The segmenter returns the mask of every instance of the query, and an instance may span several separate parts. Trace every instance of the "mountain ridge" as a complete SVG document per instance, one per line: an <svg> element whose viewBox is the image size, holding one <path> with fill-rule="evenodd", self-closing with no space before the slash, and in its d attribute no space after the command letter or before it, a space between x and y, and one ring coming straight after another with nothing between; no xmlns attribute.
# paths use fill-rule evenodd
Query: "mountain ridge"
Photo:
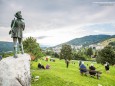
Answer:
<svg viewBox="0 0 115 86"><path fill-rule="evenodd" d="M115 38L115 35L88 35L90 36L85 36L80 38L76 38L64 43L54 46L52 47L56 47L61 46L61 45L66 43L67 44L78 46L83 45L83 46L87 46L92 44L101 43L101 42L111 38ZM14 51L13 50L13 42L10 42L0 41L0 52ZM41 45L40 47L43 49L48 48L48 46ZM49 47L51 47L50 45Z"/></svg>
<svg viewBox="0 0 115 86"><path fill-rule="evenodd" d="M66 44L78 46L83 45L83 46L87 46L93 44L99 43L103 41L111 38L115 38L115 35L107 35L101 34L99 35L90 35L79 38L76 38L64 43L58 45L56 46L61 46L62 44Z"/></svg>
<svg viewBox="0 0 115 86"><path fill-rule="evenodd" d="M13 42L0 41L0 52L14 51L13 50Z"/></svg>

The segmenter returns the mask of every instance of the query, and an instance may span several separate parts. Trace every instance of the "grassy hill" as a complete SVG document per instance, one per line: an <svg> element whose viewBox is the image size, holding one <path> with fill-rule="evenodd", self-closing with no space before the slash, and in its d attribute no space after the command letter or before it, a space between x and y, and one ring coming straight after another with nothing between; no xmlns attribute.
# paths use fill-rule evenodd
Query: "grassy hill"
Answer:
<svg viewBox="0 0 115 86"><path fill-rule="evenodd" d="M108 39L104 41L100 42L101 45L106 46L111 42L114 42L115 40L115 38L112 38Z"/></svg>
<svg viewBox="0 0 115 86"><path fill-rule="evenodd" d="M47 62L43 60L39 60L38 62L32 62L33 63L31 68L31 72L33 76L38 76L40 77L39 80L31 83L32 86L98 86L99 84L103 86L115 86L115 66L110 66L110 73L108 74L106 73L103 65L95 63L94 64L95 67L102 72L101 78L99 80L95 77L93 78L88 75L89 76L84 76L80 75L78 63L79 62L75 61L77 63L75 64L70 63L69 68L66 68L65 61L63 60L56 59L56 62ZM44 65L49 64L50 64L51 68L52 69L46 70L41 69L37 69L37 65L39 61L40 62ZM91 62L85 62L85 66L87 64L89 64L90 66ZM87 67L88 69L88 66Z"/></svg>
<svg viewBox="0 0 115 86"><path fill-rule="evenodd" d="M82 45L87 46L93 44L99 43L103 41L111 38L115 38L115 35L111 36L112 35L88 35L90 36L86 36L79 38L74 39L68 42L67 43L67 44L74 45Z"/></svg>

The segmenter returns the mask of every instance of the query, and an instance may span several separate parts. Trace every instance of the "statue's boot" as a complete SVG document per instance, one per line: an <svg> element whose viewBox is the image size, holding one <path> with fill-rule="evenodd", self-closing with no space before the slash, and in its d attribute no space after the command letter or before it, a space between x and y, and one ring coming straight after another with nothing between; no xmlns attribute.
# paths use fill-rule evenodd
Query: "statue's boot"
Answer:
<svg viewBox="0 0 115 86"><path fill-rule="evenodd" d="M14 58L15 58L19 57L17 55L17 46L14 46Z"/></svg>
<svg viewBox="0 0 115 86"><path fill-rule="evenodd" d="M19 44L19 47L22 54L24 54L23 45L21 44Z"/></svg>

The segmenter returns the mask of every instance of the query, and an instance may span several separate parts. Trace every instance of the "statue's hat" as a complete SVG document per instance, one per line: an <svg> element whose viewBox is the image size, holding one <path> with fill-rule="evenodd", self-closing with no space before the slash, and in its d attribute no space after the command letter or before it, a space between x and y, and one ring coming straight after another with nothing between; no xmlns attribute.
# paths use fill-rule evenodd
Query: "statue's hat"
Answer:
<svg viewBox="0 0 115 86"><path fill-rule="evenodd" d="M21 19L23 19L21 13L21 11L17 11L19 12L16 12L15 17Z"/></svg>

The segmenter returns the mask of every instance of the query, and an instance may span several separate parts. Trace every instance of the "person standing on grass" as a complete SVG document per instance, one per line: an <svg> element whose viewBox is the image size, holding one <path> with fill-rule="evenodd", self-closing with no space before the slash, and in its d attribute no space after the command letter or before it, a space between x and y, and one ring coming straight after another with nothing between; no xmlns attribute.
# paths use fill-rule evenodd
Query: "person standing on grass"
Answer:
<svg viewBox="0 0 115 86"><path fill-rule="evenodd" d="M67 69L69 65L69 60L67 59L65 60L66 64Z"/></svg>
<svg viewBox="0 0 115 86"><path fill-rule="evenodd" d="M105 69L108 74L109 72L109 68L110 70L109 65L109 63L107 61L104 66L105 66Z"/></svg>

